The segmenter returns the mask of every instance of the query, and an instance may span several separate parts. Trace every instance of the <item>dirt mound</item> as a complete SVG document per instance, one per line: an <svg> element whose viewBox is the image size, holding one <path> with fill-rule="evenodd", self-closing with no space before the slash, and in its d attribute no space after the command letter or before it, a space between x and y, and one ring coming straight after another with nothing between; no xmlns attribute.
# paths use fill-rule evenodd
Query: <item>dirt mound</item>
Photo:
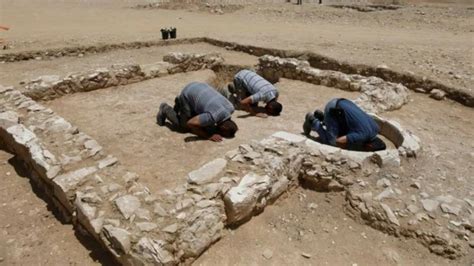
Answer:
<svg viewBox="0 0 474 266"><path fill-rule="evenodd" d="M218 14L231 13L241 9L245 6L241 5L233 4L223 4L225 3L217 4L211 4L205 1L184 1L181 0L177 1L160 3L156 3L142 4L133 7L139 9L159 9L178 10L197 11L204 12L208 12L212 14Z"/></svg>

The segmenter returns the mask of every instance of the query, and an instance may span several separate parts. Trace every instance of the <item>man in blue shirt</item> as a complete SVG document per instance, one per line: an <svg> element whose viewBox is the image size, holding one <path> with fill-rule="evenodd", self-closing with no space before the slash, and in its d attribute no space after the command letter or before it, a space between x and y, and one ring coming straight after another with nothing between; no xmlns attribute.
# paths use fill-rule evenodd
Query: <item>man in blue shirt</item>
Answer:
<svg viewBox="0 0 474 266"><path fill-rule="evenodd" d="M222 141L222 137L229 138L233 137L238 129L237 125L231 120L231 116L234 111L233 105L223 96L213 88L205 83L193 82L184 87L181 93L175 99L175 105L173 108L169 105L165 103L161 103L157 118L157 124L164 127L166 119L170 121L173 127L182 131L189 131L201 137L218 142Z"/></svg>
<svg viewBox="0 0 474 266"><path fill-rule="evenodd" d="M305 135L310 135L311 131L315 131L319 134L319 139L321 143L359 151L374 151L386 149L385 143L377 137L380 128L373 118L362 110L355 104L349 100L341 98L337 98L331 100L326 106L324 112L317 110L313 113L307 113L303 128Z"/></svg>
<svg viewBox="0 0 474 266"><path fill-rule="evenodd" d="M229 85L229 91L237 101L236 105L252 114L261 117L266 117L266 115L278 116L282 110L282 105L277 101L279 95L275 86L253 71L247 70L240 70L235 76L232 84ZM258 106L259 101L265 103L265 111L261 112Z"/></svg>

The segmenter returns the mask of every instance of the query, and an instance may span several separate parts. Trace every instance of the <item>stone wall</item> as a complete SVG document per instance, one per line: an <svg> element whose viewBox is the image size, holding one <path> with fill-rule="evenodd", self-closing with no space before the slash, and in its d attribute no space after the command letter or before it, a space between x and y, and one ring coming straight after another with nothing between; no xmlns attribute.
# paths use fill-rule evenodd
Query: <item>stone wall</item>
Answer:
<svg viewBox="0 0 474 266"><path fill-rule="evenodd" d="M334 59L323 55L308 51L300 51L279 49L262 47L251 45L247 45L204 37L204 42L231 50L243 52L257 56L271 55L283 58L296 58L308 61L311 66L318 69L339 71L348 74L355 74L378 77L390 82L398 83L402 84L411 90L415 90L422 93L429 93L433 90L437 89L446 93L446 97L469 107L474 107L474 93L466 89L452 87L430 79L407 72L399 72L388 68L371 66L362 64L355 64L344 61Z"/></svg>
<svg viewBox="0 0 474 266"><path fill-rule="evenodd" d="M29 171L31 179L40 186L63 215L75 224L77 228L90 234L122 264L132 265L153 264L173 265L192 261L222 236L225 227L233 228L245 222L273 202L282 194L291 190L302 182L316 190L327 191L346 191L353 210L374 227L396 235L401 231L403 235L416 238L439 254L453 258L463 254L463 247L455 240L449 241L434 232L419 229L415 232L400 221L388 204L380 205L384 212L377 208L363 209L357 193L361 187L352 185L372 182L366 174L375 173L379 167L396 169L401 161L398 150L370 153L351 152L320 144L301 136L279 131L265 140L242 145L237 149L228 152L225 157L216 159L189 173L186 183L173 189L154 193L141 183L137 174L127 171L114 156L107 154L95 140L53 112L12 88L0 87L0 139L2 146L19 157ZM407 135L403 132L391 132L403 144ZM395 126L386 126L386 131L401 130ZM380 122L391 125L395 123L379 118Z"/></svg>
<svg viewBox="0 0 474 266"><path fill-rule="evenodd" d="M361 95L354 101L369 113L377 113L399 109L408 102L408 89L402 85L384 81L383 79L375 77L367 77L356 74L349 75L341 72L329 70L322 70L311 67L308 61L300 60L293 58L281 58L268 55L265 55L259 58L259 62L258 71L267 79L272 82L278 81L281 77L290 79L294 79L303 81L318 85L333 87L344 90L353 91L360 91Z"/></svg>
<svg viewBox="0 0 474 266"><path fill-rule="evenodd" d="M299 51L268 48L251 45L247 45L205 37L201 38L192 38L162 41L160 40L154 41L111 44L84 46L78 46L62 48L12 53L5 53L0 55L0 62L14 62L28 60L41 60L52 59L65 56L82 56L122 49L137 49L155 46L163 46L179 44L189 44L203 42L213 45L231 50L242 52L257 56L270 55L285 58L296 58L308 61L312 67L324 70L333 70L342 72L348 74L355 74L378 77L390 82L399 83L412 90L422 93L430 93L434 90L439 90L443 92L447 98L454 100L462 104L470 107L474 107L474 93L466 89L452 87L430 79L407 72L398 72L394 70L382 67L377 67L360 64L354 64L338 60L309 51Z"/></svg>
<svg viewBox="0 0 474 266"><path fill-rule="evenodd" d="M223 63L224 59L218 54L193 54L171 53L164 56L164 61L145 65L115 65L108 68L102 68L91 71L70 74L65 77L61 77L54 75L42 76L26 83L22 92L27 96L35 100L51 100L62 96L68 94L79 92L84 92L116 86L134 83L153 78L161 77L166 75L211 68Z"/></svg>
<svg viewBox="0 0 474 266"><path fill-rule="evenodd" d="M181 44L190 44L202 42L204 38L187 38L185 39L176 39L163 41L159 40L151 41L140 41L123 43L107 44L101 44L85 46L75 46L42 50L7 53L0 54L0 62L4 62L8 63L21 61L36 60L50 60L62 57L80 57L88 55L123 49L137 49L149 47L174 45Z"/></svg>
<svg viewBox="0 0 474 266"><path fill-rule="evenodd" d="M139 65L132 65L118 66L116 65L109 68L104 68L78 73L70 74L63 78L53 75L42 76L36 79L27 82L24 88L23 93L27 96L35 100L51 100L62 96L68 94L79 92L85 92L120 85L124 85L141 81L146 78Z"/></svg>

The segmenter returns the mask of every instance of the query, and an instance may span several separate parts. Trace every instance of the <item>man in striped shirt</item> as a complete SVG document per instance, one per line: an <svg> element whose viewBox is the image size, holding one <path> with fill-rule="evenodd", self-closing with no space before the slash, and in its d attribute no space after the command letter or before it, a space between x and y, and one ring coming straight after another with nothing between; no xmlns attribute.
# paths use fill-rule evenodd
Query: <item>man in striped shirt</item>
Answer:
<svg viewBox="0 0 474 266"><path fill-rule="evenodd" d="M277 100L279 95L277 89L269 82L254 72L249 70L240 70L235 76L232 84L229 85L229 91L237 101L243 109L254 115L262 117L266 117L266 114L274 116L278 116L282 110L282 105ZM265 113L262 112L258 106L259 102L265 102Z"/></svg>
<svg viewBox="0 0 474 266"><path fill-rule="evenodd" d="M237 125L231 120L231 116L234 111L234 106L223 96L213 88L205 83L193 82L184 87L180 94L175 99L175 104L174 108L165 103L161 103L157 118L157 124L164 127L167 118L174 128L185 132L189 131L201 137L218 142L222 141L223 137L228 138L232 138L238 129Z"/></svg>

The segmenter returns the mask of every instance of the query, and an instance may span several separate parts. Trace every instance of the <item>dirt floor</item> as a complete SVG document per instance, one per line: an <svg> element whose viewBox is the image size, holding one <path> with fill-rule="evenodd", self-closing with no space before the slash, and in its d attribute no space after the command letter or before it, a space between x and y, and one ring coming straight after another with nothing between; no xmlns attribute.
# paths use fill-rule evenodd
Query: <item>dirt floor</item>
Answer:
<svg viewBox="0 0 474 266"><path fill-rule="evenodd" d="M30 182L18 163L12 155L0 150L0 265L99 265L97 259L101 258L103 262L110 262L107 255L102 253L92 241L83 237L78 238L70 224L62 224L55 216L50 207L42 198L41 192L34 186Z"/></svg>
<svg viewBox="0 0 474 266"><path fill-rule="evenodd" d="M241 111L235 112L233 117L239 126L239 132L235 138L221 143L210 145L208 141L196 140L192 134L180 134L156 125L156 116L159 104L164 101L173 104L174 98L187 83L194 81L205 81L214 78L214 73L208 70L165 77L130 85L84 93L70 95L45 103L49 107L90 135L105 147L108 153L113 154L129 169L140 174L142 181L149 186L152 191L173 187L186 181L187 173L215 158L224 156L226 152L242 144L261 139L279 130L284 130L298 133L302 131L302 123L304 119L304 114L327 101L337 95L354 99L357 93L343 92L321 86L316 86L296 81L284 80L276 85L280 91L280 99L284 107L284 113L279 117L264 118L248 117Z"/></svg>
<svg viewBox="0 0 474 266"><path fill-rule="evenodd" d="M202 11L192 12L186 10L136 9L128 8L144 1L116 0L84 1L62 0L35 1L23 0L0 0L0 25L8 25L12 29L0 33L0 38L7 39L8 49L0 53L87 44L158 39L160 27L174 26L178 28L178 37L194 37L207 36L247 44L286 49L309 50L339 59L376 66L383 64L398 71L410 71L455 86L472 90L474 78L474 4L464 1L440 4L421 3L393 11L362 12L315 5L249 5L234 12L217 15ZM333 96L355 98L357 94L284 79L277 84L285 108L282 117L265 119L237 117L244 114L238 111L234 116L241 129L237 137L217 145L195 140L189 134L178 134L154 123L158 105L163 100L171 103L182 87L190 81L213 79L213 71L202 71L155 79L131 85L66 96L45 104L99 141L110 154L115 155L127 168L140 174L144 182L154 191L183 183L187 172L241 144L267 136L278 129L298 133L305 112L321 106ZM358 223L343 214L341 194L323 194L310 191L298 190L235 231L231 231L197 261L196 265L355 265L469 265L474 262L473 251L461 260L449 261L432 254L418 243L388 236ZM0 150L0 265L18 265L111 264L106 256L88 241L77 237L70 225L61 224L21 172L8 154ZM412 101L402 109L383 115L398 121L421 138L424 151L415 164L405 169L407 181L421 175L424 190L474 196L474 162L474 110L450 101L435 101L419 94L411 94ZM161 60L163 54L174 51L187 52L217 51L223 54L228 63L255 64L255 57L202 44L117 51L75 58L0 64L0 85L17 85L20 81L50 74L59 75L122 63L150 63Z"/></svg>

